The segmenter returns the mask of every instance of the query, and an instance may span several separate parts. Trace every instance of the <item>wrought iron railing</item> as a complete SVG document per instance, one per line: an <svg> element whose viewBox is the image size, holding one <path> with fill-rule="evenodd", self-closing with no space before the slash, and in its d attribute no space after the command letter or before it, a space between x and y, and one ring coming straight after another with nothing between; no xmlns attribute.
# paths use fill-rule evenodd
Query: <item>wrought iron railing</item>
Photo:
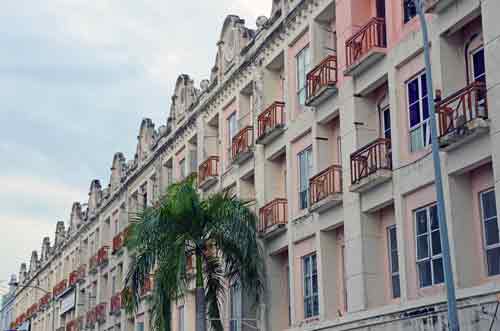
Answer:
<svg viewBox="0 0 500 331"><path fill-rule="evenodd" d="M337 55L329 55L310 71L307 75L307 89L306 100L316 96L316 94L324 88L333 85L337 83L338 74L337 67Z"/></svg>
<svg viewBox="0 0 500 331"><path fill-rule="evenodd" d="M242 129L234 136L232 140L231 153L232 160L234 160L241 154L250 151L253 144L253 126L247 126Z"/></svg>
<svg viewBox="0 0 500 331"><path fill-rule="evenodd" d="M203 183L207 178L212 177L217 177L219 172L219 157L217 156L209 156L199 167L199 177L198 175L199 184Z"/></svg>
<svg viewBox="0 0 500 331"><path fill-rule="evenodd" d="M276 101L263 111L259 115L257 119L258 125L258 139L265 135L268 131L273 129L279 126L283 126L286 120L285 117L285 103L283 102Z"/></svg>
<svg viewBox="0 0 500 331"><path fill-rule="evenodd" d="M356 33L346 41L346 63L348 67L355 63L364 55L374 48L386 48L386 30L384 18L374 17Z"/></svg>
<svg viewBox="0 0 500 331"><path fill-rule="evenodd" d="M339 165L332 165L319 173L310 179L309 184L309 194L310 206L315 204L329 196L335 194L342 193L342 167Z"/></svg>
<svg viewBox="0 0 500 331"><path fill-rule="evenodd" d="M276 225L286 225L288 220L287 199L279 198L271 201L264 206L259 210L259 218L258 231L262 233L267 231L266 230Z"/></svg>
<svg viewBox="0 0 500 331"><path fill-rule="evenodd" d="M392 170L391 144L391 140L384 138L379 138L374 141L364 146L357 151L351 154L351 183L354 184L358 183L363 179L382 169L388 170Z"/></svg>

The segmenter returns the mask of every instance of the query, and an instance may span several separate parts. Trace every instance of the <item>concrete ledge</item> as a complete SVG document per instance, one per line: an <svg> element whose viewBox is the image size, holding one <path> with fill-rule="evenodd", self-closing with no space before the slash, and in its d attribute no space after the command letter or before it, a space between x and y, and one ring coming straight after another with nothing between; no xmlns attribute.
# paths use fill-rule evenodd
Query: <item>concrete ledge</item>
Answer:
<svg viewBox="0 0 500 331"><path fill-rule="evenodd" d="M392 171L385 169L380 169L372 174L362 179L357 183L350 186L349 191L354 192L361 193L369 190L376 186L388 181L392 179Z"/></svg>
<svg viewBox="0 0 500 331"><path fill-rule="evenodd" d="M456 1L457 0L431 0L425 5L424 9L425 13L440 13Z"/></svg>
<svg viewBox="0 0 500 331"><path fill-rule="evenodd" d="M486 119L480 118L476 118L465 124L463 128L457 129L439 138L439 144L441 149L448 152L458 148L462 145L467 143L476 138L486 134L489 132L489 121Z"/></svg>
<svg viewBox="0 0 500 331"><path fill-rule="evenodd" d="M315 95L311 97L306 100L306 106L311 106L313 107L318 106L330 97L336 94L337 94L338 90L336 86L336 84L328 84L330 85L326 85L320 89L318 91Z"/></svg>
<svg viewBox="0 0 500 331"><path fill-rule="evenodd" d="M262 232L259 233L259 237L265 240L268 240L275 237L280 234L286 231L286 224L277 224L267 228Z"/></svg>
<svg viewBox="0 0 500 331"><path fill-rule="evenodd" d="M370 67L386 55L386 49L384 48L374 47L359 59L348 67L344 72L344 75L349 76L356 76L367 70Z"/></svg>
<svg viewBox="0 0 500 331"><path fill-rule="evenodd" d="M266 145L275 139L285 131L285 126L284 124L281 124L277 125L273 128L268 130L260 137L256 140L256 144Z"/></svg>
<svg viewBox="0 0 500 331"><path fill-rule="evenodd" d="M334 193L336 194L331 194L322 199L316 203L310 206L308 209L310 213L316 212L317 213L321 213L342 203L342 194L340 193Z"/></svg>
<svg viewBox="0 0 500 331"><path fill-rule="evenodd" d="M254 150L250 149L247 151L238 153L233 161L233 165L234 164L240 165L241 164L253 156L253 151Z"/></svg>
<svg viewBox="0 0 500 331"><path fill-rule="evenodd" d="M199 188L202 190L206 190L214 185L218 182L218 177L216 176L210 176L208 177L200 183L199 184Z"/></svg>

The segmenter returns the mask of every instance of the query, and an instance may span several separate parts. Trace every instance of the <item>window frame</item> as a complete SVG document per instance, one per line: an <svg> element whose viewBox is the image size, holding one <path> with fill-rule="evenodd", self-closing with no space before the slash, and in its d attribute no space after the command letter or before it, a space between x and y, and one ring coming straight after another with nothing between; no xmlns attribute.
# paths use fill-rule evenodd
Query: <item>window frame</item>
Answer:
<svg viewBox="0 0 500 331"><path fill-rule="evenodd" d="M412 0L402 0L403 13L403 24L407 24L413 20L417 17L416 7L415 10L415 14L412 16L406 12L409 10L407 6L408 6L408 3L412 4Z"/></svg>
<svg viewBox="0 0 500 331"><path fill-rule="evenodd" d="M418 284L419 288L427 288L438 285L444 283L444 279L440 282L436 282L435 278L434 261L441 260L443 271L443 279L444 277L444 270L442 249L440 246L441 252L438 254L433 254L432 233L439 231L439 240L440 240L440 232L439 219L437 219L438 224L437 229L432 230L431 211L432 208L436 208L436 219L438 216L437 203L433 203L426 206L418 208L413 211L414 225L415 250L416 266ZM431 284L423 286L419 270L419 265L426 262L430 262L430 274ZM419 253L418 246L418 238L426 235L427 241L427 247L428 253L426 257L419 259L418 254ZM426 232L422 234L418 234L417 214L422 211L426 211ZM441 246L441 242L439 241L440 245Z"/></svg>
<svg viewBox="0 0 500 331"><path fill-rule="evenodd" d="M488 277L500 275L500 273L496 274L490 274L489 270L488 255L488 251L500 248L500 227L498 223L498 209L495 203L496 216L488 219L485 218L484 211L485 211L484 204L483 196L492 192L496 196L495 188L492 187L480 192L479 191L480 212L481 224L483 236L483 247L485 256L484 257L486 269L486 273ZM486 222L494 220L496 218L497 228L497 232L499 239L497 243L493 244L487 244L487 235Z"/></svg>
<svg viewBox="0 0 500 331"><path fill-rule="evenodd" d="M379 119L380 127L380 137L391 140L392 138L392 131L390 106L386 105L384 106L379 106ZM386 122L385 114L387 113L389 117L389 119L388 117L389 123Z"/></svg>
<svg viewBox="0 0 500 331"><path fill-rule="evenodd" d="M186 177L186 172L187 174L186 167L186 159L184 156L179 162L179 167L180 171L179 173L181 180L185 179Z"/></svg>
<svg viewBox="0 0 500 331"><path fill-rule="evenodd" d="M401 291L400 274L399 261L397 261L397 271L393 271L393 266L394 262L392 257L393 257L392 253L396 252L396 259L400 258L399 257L399 253L397 239L397 228L396 224L392 224L386 228L387 238L388 260L390 282L391 284L391 295L392 299L397 299L401 297ZM394 277L397 277L399 283L397 284L399 293L396 294L394 291ZM391 231L395 231L395 248L392 247L391 242L392 244L391 235Z"/></svg>
<svg viewBox="0 0 500 331"><path fill-rule="evenodd" d="M424 86L427 91L426 80L422 78L426 75L426 71L421 71L409 79L405 82L406 98L406 103L408 118L409 149L412 154L428 147L431 143L430 125L429 120L431 116L429 106L429 95L428 90L425 96L421 96ZM420 120L418 124L412 126L411 121L411 106L418 104L418 108ZM410 91L409 87L416 79L418 83L418 93L416 101L412 103L410 101ZM414 144L412 138L412 133L417 130L421 130L420 139L421 139L418 145ZM428 117L424 119L424 101L427 100L427 107ZM425 137L423 127L426 126Z"/></svg>
<svg viewBox="0 0 500 331"><path fill-rule="evenodd" d="M311 65L311 54L310 45L309 43L299 51L295 54L296 69L295 67L296 73L296 91L298 104L305 107L305 102L307 97L306 93L307 87L307 75L310 69ZM301 70L304 70L303 77L303 82L301 82ZM300 99L303 94L303 100Z"/></svg>
<svg viewBox="0 0 500 331"><path fill-rule="evenodd" d="M309 146L300 151L297 155L298 185L298 191L299 209L302 210L309 208L309 181L311 177L312 173L312 145ZM307 155L307 170L308 174L306 179L303 179L302 176L301 158L303 155ZM301 187L303 182L305 183L305 188ZM302 194L305 194L305 200L303 200ZM305 204L302 203L305 201Z"/></svg>
<svg viewBox="0 0 500 331"><path fill-rule="evenodd" d="M472 77L474 81L481 81L480 78L482 78L486 79L486 66L485 62L484 45L481 45L476 48L470 52L470 63L471 69L470 67ZM474 56L480 52L483 52L483 63L485 68L484 73L480 74L481 75L476 76L475 69L475 61Z"/></svg>
<svg viewBox="0 0 500 331"><path fill-rule="evenodd" d="M303 298L304 318L307 319L313 318L319 316L319 278L318 267L318 260L316 252L301 257L302 267L303 293ZM306 263L310 265L309 266L310 274L306 274ZM316 276L316 294L314 291L314 284L313 280ZM317 307L317 311L315 311L314 302L315 298L318 303ZM308 297L306 294L306 288L310 289L310 294ZM308 308L310 308L311 314L308 314ZM315 261L315 267L313 267L313 261Z"/></svg>

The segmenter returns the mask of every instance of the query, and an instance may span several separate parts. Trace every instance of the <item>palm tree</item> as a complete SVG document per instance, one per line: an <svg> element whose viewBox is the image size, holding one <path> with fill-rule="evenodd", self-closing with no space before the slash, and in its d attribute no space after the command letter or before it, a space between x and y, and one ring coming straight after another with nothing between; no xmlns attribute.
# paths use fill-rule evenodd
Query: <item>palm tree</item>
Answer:
<svg viewBox="0 0 500 331"><path fill-rule="evenodd" d="M151 319L153 327L159 331L171 331L171 303L185 295L190 281L195 281L196 323L196 331L207 331L207 314L213 331L223 331L219 309L226 293L226 284L241 284L242 289L258 303L263 289L263 266L261 248L257 240L256 218L246 202L230 196L226 193L217 193L202 199L195 186L195 177L191 176L184 181L171 185L156 207L146 209L138 214L126 239L127 248L134 251L134 257L125 280L125 304L128 311L136 311L141 301L140 293L150 275L154 273L154 286L150 299L152 312ZM193 262L194 274L188 271L188 258Z"/></svg>

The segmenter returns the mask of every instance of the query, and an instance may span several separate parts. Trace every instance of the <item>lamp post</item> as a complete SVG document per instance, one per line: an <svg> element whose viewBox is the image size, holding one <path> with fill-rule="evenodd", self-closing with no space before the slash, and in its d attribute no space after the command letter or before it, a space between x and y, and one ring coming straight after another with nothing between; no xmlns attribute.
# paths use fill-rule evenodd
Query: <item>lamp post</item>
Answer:
<svg viewBox="0 0 500 331"><path fill-rule="evenodd" d="M459 323L457 310L454 280L450 254L448 232L445 212L444 193L442 180L441 167L435 112L434 94L430 58L430 52L428 30L423 8L424 0L413 0L421 26L422 32L425 66L427 91L429 100L429 121L431 132L431 142L435 176L435 183L437 198L438 219L440 230L440 237L442 250L443 260L444 277L447 297L448 325L450 331L459 331Z"/></svg>
<svg viewBox="0 0 500 331"><path fill-rule="evenodd" d="M33 286L29 285L26 285L21 288L21 289L30 288L36 289L41 291L45 293L43 294L51 294L51 292L50 291L38 286L34 285ZM52 306L52 331L55 331L55 303L53 303ZM12 286L18 287L19 283L17 282L12 282L8 284Z"/></svg>

